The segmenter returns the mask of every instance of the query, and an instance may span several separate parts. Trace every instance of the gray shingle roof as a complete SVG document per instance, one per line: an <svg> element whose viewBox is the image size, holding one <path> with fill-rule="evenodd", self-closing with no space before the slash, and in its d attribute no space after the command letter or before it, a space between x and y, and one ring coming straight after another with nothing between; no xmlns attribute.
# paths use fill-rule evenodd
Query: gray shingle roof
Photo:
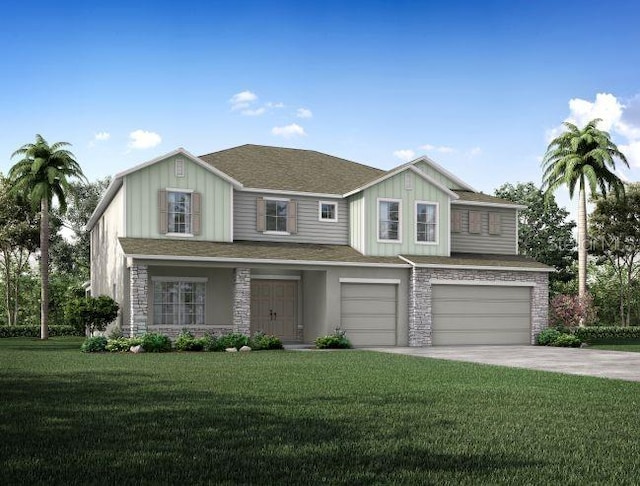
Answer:
<svg viewBox="0 0 640 486"><path fill-rule="evenodd" d="M519 206L512 201L500 198L482 193L472 192L473 191L458 190L454 189L453 191L461 198L457 201L462 203L466 201L471 202L488 203L509 205L514 206Z"/></svg>
<svg viewBox="0 0 640 486"><path fill-rule="evenodd" d="M341 195L385 174L385 171L315 151L255 145L248 144L201 156L199 158L235 179L246 187L264 189Z"/></svg>
<svg viewBox="0 0 640 486"><path fill-rule="evenodd" d="M411 255L402 255L403 257L419 266L423 265L436 266L442 265L451 266L490 267L506 267L513 268L534 269L542 271L553 271L553 268L538 262L528 257L519 255L476 254L466 253L452 253L450 257Z"/></svg>

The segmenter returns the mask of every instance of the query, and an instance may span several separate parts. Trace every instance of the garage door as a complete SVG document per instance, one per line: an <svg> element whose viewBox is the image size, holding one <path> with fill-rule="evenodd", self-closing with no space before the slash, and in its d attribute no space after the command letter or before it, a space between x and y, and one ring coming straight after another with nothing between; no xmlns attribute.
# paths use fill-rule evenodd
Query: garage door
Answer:
<svg viewBox="0 0 640 486"><path fill-rule="evenodd" d="M358 346L396 345L396 315L397 303L396 290L397 286L392 284L341 283L341 324L352 344Z"/></svg>
<svg viewBox="0 0 640 486"><path fill-rule="evenodd" d="M439 285L432 285L432 344L437 345L489 344L530 344L530 287L506 286Z"/></svg>

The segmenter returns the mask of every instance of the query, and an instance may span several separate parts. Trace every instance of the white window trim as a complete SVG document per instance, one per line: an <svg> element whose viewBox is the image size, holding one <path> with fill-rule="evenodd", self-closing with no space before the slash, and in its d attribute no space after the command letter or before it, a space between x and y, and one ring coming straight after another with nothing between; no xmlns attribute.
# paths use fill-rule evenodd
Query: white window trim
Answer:
<svg viewBox="0 0 640 486"><path fill-rule="evenodd" d="M335 201L321 201L323 200L319 201L318 210L319 211L318 216L318 220L321 222L338 222L338 203ZM335 218L322 218L322 206L323 204L327 205L331 205L335 207L334 215L335 213Z"/></svg>
<svg viewBox="0 0 640 486"><path fill-rule="evenodd" d="M192 194L196 191L192 189L173 188L169 187L165 188L165 190L167 193L167 198L170 191L174 193L179 192L193 195ZM184 233L167 232L163 236L171 237L190 238L194 237L194 233ZM193 225L193 214L192 201L191 204L191 225Z"/></svg>
<svg viewBox="0 0 640 486"><path fill-rule="evenodd" d="M377 216L376 227L376 239L378 243L391 244L398 244L402 243L402 199L386 198L376 198L376 212ZM384 239L380 238L380 202L398 202L398 240Z"/></svg>
<svg viewBox="0 0 640 486"><path fill-rule="evenodd" d="M263 197L263 200L266 201L287 202L287 214L286 218L288 219L289 204L292 200L288 198L274 197ZM261 233L263 234L270 235L276 235L287 236L291 234L290 232L286 231L282 231L266 230ZM265 203L265 229L266 227L266 220L267 216L266 207Z"/></svg>
<svg viewBox="0 0 640 486"><path fill-rule="evenodd" d="M414 224L414 229L415 243L422 245L429 245L433 246L439 244L440 222L439 203L434 201L422 201L416 200L414 206L414 215L415 219ZM435 221L436 229L436 238L434 242L426 241L418 241L418 223L417 219L418 211L418 204L435 205L436 209L436 223Z"/></svg>

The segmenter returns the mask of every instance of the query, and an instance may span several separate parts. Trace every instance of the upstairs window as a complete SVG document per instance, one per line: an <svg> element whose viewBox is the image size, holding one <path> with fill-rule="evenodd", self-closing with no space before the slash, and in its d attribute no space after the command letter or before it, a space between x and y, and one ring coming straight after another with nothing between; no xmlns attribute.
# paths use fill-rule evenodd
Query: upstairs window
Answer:
<svg viewBox="0 0 640 486"><path fill-rule="evenodd" d="M378 240L385 242L400 242L400 201L396 200L378 200Z"/></svg>
<svg viewBox="0 0 640 486"><path fill-rule="evenodd" d="M168 207L167 211L168 217L168 233L192 234L192 214L191 193L179 192L168 192L167 197Z"/></svg>
<svg viewBox="0 0 640 486"><path fill-rule="evenodd" d="M200 222L201 194L188 190L170 189L158 191L159 229L159 233L164 234L186 236L191 236L200 234Z"/></svg>
<svg viewBox="0 0 640 486"><path fill-rule="evenodd" d="M437 243L438 225L438 205L435 203L430 203L416 202L416 241L419 243Z"/></svg>
<svg viewBox="0 0 640 486"><path fill-rule="evenodd" d="M258 232L266 233L289 234L297 233L297 202L292 200L268 198L260 198L257 198L257 223L256 227Z"/></svg>
<svg viewBox="0 0 640 486"><path fill-rule="evenodd" d="M331 202L319 201L319 220L329 222L337 222L338 218L337 211L337 203Z"/></svg>

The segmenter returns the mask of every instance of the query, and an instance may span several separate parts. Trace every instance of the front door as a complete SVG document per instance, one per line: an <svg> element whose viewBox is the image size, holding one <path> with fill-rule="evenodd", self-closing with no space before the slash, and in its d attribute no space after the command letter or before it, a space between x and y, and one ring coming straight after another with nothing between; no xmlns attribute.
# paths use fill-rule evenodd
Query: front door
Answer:
<svg viewBox="0 0 640 486"><path fill-rule="evenodd" d="M298 282L289 280L268 280L252 279L251 284L251 328L252 334L259 331L280 337L284 341L295 341L299 340L297 333L297 296Z"/></svg>

